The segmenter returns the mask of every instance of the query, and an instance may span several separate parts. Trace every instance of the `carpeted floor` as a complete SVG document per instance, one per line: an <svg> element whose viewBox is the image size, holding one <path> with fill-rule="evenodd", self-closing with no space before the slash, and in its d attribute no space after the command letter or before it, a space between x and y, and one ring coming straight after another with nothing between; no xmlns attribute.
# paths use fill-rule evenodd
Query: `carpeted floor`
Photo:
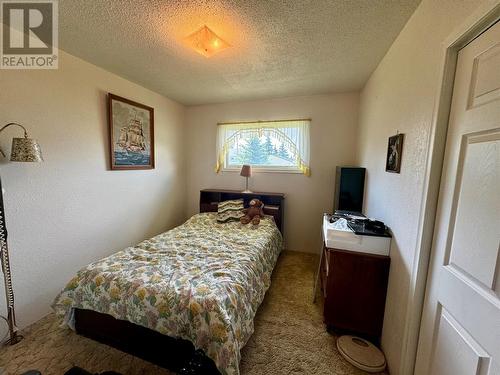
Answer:
<svg viewBox="0 0 500 375"><path fill-rule="evenodd" d="M334 336L326 332L322 319L322 307L320 302L315 305L311 302L314 277L318 259L315 255L293 252L283 252L273 274L272 285L255 318L255 332L242 351L241 375L320 374L353 375L366 373L353 367L342 358L336 349ZM167 375L172 373L154 365L89 339L79 336L69 329L60 327L52 313L31 326L23 332L25 339L15 346L0 348L0 375L18 375L29 369L38 369L45 375L60 375L73 366L79 366L93 372L112 370L128 375L143 374Z"/></svg>

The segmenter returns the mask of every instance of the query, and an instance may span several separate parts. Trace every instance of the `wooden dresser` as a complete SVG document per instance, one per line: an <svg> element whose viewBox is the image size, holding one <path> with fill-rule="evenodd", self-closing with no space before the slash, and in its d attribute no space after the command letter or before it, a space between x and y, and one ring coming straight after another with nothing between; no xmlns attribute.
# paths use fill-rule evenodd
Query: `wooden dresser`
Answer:
<svg viewBox="0 0 500 375"><path fill-rule="evenodd" d="M352 333L370 340L378 344L381 336L386 297L390 260L388 256L378 255L328 248L324 243L322 262L320 267L321 283L321 288L324 299L324 320L328 329L341 333Z"/></svg>

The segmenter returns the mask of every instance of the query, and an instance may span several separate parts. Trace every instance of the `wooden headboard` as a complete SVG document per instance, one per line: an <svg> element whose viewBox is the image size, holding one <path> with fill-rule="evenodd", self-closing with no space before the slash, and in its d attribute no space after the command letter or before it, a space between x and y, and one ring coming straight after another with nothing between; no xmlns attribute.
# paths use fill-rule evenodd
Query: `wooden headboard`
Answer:
<svg viewBox="0 0 500 375"><path fill-rule="evenodd" d="M283 193L266 193L262 192L244 193L239 191L212 189L200 190L200 212L217 212L218 203L222 201L237 199L243 199L245 207L248 207L249 201L255 198L261 200L264 204L264 213L267 215L273 216L277 226L283 235L284 201L285 197Z"/></svg>

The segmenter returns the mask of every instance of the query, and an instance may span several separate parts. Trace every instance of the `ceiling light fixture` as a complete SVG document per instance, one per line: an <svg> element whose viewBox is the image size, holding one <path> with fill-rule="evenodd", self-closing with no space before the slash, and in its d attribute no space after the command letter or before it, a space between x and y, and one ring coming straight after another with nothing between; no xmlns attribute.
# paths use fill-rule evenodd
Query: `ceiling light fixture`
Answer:
<svg viewBox="0 0 500 375"><path fill-rule="evenodd" d="M211 29L205 25L197 31L190 35L185 38L185 41L197 52L208 58L217 53L231 46L225 41L215 34Z"/></svg>

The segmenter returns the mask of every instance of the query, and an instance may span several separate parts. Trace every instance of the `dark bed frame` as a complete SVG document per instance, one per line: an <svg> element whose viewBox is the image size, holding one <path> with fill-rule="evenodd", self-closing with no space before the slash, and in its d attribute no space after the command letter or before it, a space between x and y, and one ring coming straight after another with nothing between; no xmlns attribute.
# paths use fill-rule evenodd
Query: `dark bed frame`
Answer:
<svg viewBox="0 0 500 375"><path fill-rule="evenodd" d="M183 375L216 375L220 374L213 361L206 356L201 350L196 350L191 342L185 340L163 335L157 332L124 320L119 320L109 315L85 309L75 309L75 328L77 333L128 353ZM228 190L207 189L200 191L200 212L216 212L218 203L222 201L233 199L243 199L246 207L251 199L255 198L259 199L265 204L264 213L273 217L279 229L283 234L284 193L245 193Z"/></svg>

